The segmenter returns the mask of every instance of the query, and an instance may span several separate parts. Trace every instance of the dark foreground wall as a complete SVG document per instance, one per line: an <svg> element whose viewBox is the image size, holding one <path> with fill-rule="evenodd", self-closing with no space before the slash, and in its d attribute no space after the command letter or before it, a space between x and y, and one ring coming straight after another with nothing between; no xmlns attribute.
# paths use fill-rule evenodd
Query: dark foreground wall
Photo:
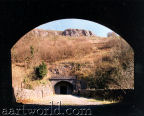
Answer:
<svg viewBox="0 0 144 116"><path fill-rule="evenodd" d="M10 50L13 45L17 42L19 38L27 32L39 25L50 21L65 18L77 18L90 20L104 25L110 28L119 34L126 39L128 43L132 46L135 52L135 98L132 102L138 106L131 106L137 110L133 110L137 116L143 116L143 110L144 86L143 84L144 80L143 76L144 74L144 66L143 68L144 60L144 41L143 43L144 37L144 7L143 8L144 3L143 0L95 0L91 1L87 0L49 0L1 0L0 3L0 59L1 57L0 64L0 106L7 107L8 105L12 105L13 97L11 74L11 61ZM125 112L122 110L120 114L124 116ZM112 116L114 113L108 113ZM126 112L131 112L130 110ZM123 109L123 107L119 106L120 107Z"/></svg>

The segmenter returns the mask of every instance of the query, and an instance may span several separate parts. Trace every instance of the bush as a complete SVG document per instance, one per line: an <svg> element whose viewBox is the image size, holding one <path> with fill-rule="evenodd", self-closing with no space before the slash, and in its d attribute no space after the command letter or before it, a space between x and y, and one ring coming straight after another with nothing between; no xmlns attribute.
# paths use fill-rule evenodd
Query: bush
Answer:
<svg viewBox="0 0 144 116"><path fill-rule="evenodd" d="M45 63L43 61L42 64L40 64L37 68L36 66L35 72L38 78L42 79L47 73L47 67Z"/></svg>
<svg viewBox="0 0 144 116"><path fill-rule="evenodd" d="M33 89L32 85L28 84L25 84L25 88L28 89Z"/></svg>
<svg viewBox="0 0 144 116"><path fill-rule="evenodd" d="M119 69L118 67L110 63L106 62L102 62L101 64L97 64L98 66L99 67L95 67L93 70L94 72L88 77L86 79L88 83L88 88L93 89L106 89L110 88L111 85L119 87L119 75L120 77Z"/></svg>
<svg viewBox="0 0 144 116"><path fill-rule="evenodd" d="M30 47L31 56L33 57L34 53L34 48L35 47L31 46Z"/></svg>

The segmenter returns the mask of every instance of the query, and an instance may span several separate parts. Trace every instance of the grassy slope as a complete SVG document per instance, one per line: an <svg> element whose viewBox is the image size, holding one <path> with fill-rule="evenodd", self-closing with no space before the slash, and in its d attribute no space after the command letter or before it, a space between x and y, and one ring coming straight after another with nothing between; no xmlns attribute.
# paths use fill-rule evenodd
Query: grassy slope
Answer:
<svg viewBox="0 0 144 116"><path fill-rule="evenodd" d="M72 70L69 70L67 75L70 75L75 74L82 78L93 77L97 78L103 76L96 73L99 72L107 72L115 68L116 68L120 71L116 74L112 73L111 77L117 80L118 84L112 83L108 84L108 88L133 88L134 77L133 74L133 52L129 45L122 39L119 37L110 37L106 38L96 37L83 37L85 36L77 37L72 37L66 36L56 35L55 36L53 31L52 31L46 36L38 35L38 34L31 32L30 32L21 38L13 47L11 51L12 55L12 62L13 84L14 86L18 86L21 81L26 80L26 82L32 86L45 83L46 81L45 80L51 76L51 72L48 73L48 74L43 80L39 81L31 81L31 79L30 79L33 74L33 67L37 66L39 64L43 61L47 63L48 68L54 68L59 66L62 65L64 66L66 64L70 66L71 65L73 66ZM21 71L24 73L19 73Z"/></svg>

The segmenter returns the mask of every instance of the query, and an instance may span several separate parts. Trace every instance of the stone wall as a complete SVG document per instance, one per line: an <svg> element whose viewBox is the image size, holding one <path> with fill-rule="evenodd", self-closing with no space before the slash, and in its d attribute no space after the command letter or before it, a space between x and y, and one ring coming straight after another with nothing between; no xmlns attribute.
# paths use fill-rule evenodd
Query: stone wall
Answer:
<svg viewBox="0 0 144 116"><path fill-rule="evenodd" d="M52 95L53 93L53 88L49 85L45 85L47 86L41 86L37 87L34 89L30 89L18 88L14 88L14 93L17 101L18 100L21 99L19 100L32 99L43 99L41 98L45 97L49 95Z"/></svg>

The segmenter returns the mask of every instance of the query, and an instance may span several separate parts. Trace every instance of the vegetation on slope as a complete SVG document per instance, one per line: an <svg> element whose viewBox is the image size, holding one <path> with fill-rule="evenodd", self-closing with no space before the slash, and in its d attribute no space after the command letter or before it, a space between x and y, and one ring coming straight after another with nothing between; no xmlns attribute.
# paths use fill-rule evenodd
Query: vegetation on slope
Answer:
<svg viewBox="0 0 144 116"><path fill-rule="evenodd" d="M110 36L106 38L98 37L97 36L91 37L84 36L74 37L58 35L53 34L49 33L47 36L43 36L37 35L31 31L20 39L13 47L11 51L12 57L12 64L18 66L22 66L26 71L31 69L32 71L36 67L41 64L42 61L46 63L48 67L46 68L48 69L53 67L53 65L59 66L60 65L68 65L71 67L68 75L76 75L79 79L83 79L87 81L88 88L95 89L119 88L123 89L130 88L134 88L134 66L133 51L131 47L119 36L115 35ZM33 76L25 76L30 79ZM26 75L31 75L31 72ZM47 72L50 74L50 71ZM31 81L28 82L31 83ZM37 75L32 75L35 76Z"/></svg>

